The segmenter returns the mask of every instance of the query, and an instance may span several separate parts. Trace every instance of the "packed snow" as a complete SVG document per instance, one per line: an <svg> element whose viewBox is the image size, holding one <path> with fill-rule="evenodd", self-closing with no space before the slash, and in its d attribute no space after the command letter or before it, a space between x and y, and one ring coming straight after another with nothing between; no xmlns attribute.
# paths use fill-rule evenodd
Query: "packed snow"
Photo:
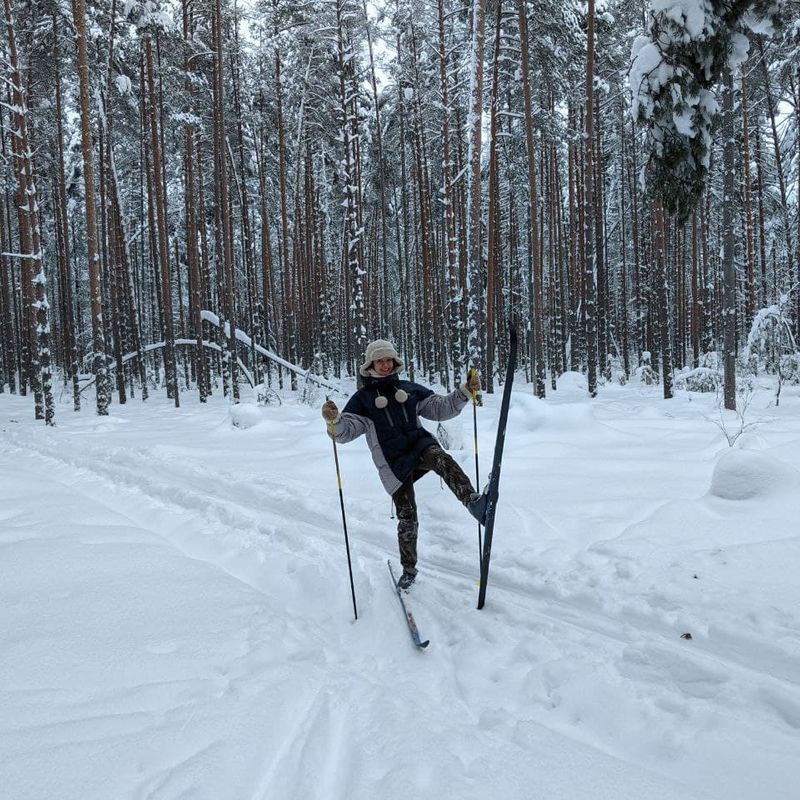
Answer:
<svg viewBox="0 0 800 800"><path fill-rule="evenodd" d="M32 420L32 399L0 394L0 787L8 800L382 800L428 798L523 800L797 800L800 769L800 538L800 389L785 386L777 408L770 388L757 389L743 419L719 413L715 396L683 392L666 402L657 387L607 385L590 401L581 375L567 374L543 402L520 380L512 400L486 607L477 612L477 526L434 475L418 483L420 576L408 599L429 649L414 649L385 562L398 557L391 508L362 440L338 448L358 611L354 620L333 451L318 409L285 392L282 405L259 406L250 398L234 409L218 396L205 406L187 392L178 410L163 395L114 407L109 417L73 412L65 394L53 430ZM474 475L472 412L469 408L442 432L468 474ZM488 470L500 397L486 393L478 417L482 478Z"/></svg>

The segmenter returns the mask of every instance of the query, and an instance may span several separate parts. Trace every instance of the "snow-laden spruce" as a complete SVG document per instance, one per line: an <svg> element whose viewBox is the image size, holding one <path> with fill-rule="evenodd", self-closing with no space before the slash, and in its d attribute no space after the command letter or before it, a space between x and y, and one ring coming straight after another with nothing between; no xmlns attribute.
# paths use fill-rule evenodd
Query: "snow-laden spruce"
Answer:
<svg viewBox="0 0 800 800"><path fill-rule="evenodd" d="M677 214L680 220L686 220L704 188L709 166L713 125L719 113L716 90L724 70L734 71L747 57L749 45L746 32L771 33L779 20L782 0L753 0L749 2L702 0L651 0L646 34L636 37L632 46L629 82L632 93L632 116L648 130L650 145L649 184L660 195L667 211Z"/></svg>

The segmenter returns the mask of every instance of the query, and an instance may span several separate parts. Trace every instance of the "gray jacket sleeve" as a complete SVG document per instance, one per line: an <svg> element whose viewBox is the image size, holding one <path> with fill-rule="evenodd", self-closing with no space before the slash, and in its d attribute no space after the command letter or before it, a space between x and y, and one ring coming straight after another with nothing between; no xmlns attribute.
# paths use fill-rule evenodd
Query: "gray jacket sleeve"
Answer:
<svg viewBox="0 0 800 800"><path fill-rule="evenodd" d="M455 417L460 414L470 397L466 390L460 387L447 395L431 394L420 402L417 407L417 414L421 417L438 421L444 421Z"/></svg>
<svg viewBox="0 0 800 800"><path fill-rule="evenodd" d="M335 419L335 438L338 443L347 443L366 433L367 429L367 422L365 418L357 414L347 412L343 412Z"/></svg>

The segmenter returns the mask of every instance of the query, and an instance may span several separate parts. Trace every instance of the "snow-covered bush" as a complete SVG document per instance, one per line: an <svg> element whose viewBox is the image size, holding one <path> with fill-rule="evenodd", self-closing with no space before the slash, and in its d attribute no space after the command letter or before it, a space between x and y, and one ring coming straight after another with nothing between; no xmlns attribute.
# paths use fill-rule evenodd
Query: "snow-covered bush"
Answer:
<svg viewBox="0 0 800 800"><path fill-rule="evenodd" d="M677 388L692 392L713 393L720 391L723 383L723 374L721 362L719 355L716 351L709 351L700 356L698 367L683 372L676 375L675 384Z"/></svg>
<svg viewBox="0 0 800 800"><path fill-rule="evenodd" d="M692 392L711 393L718 391L721 385L722 377L720 370L708 367L701 366L687 372L677 375L675 381L676 388Z"/></svg>
<svg viewBox="0 0 800 800"><path fill-rule="evenodd" d="M789 316L789 295L783 295L777 303L761 309L755 315L749 334L741 355L743 362L754 374L762 369L775 375L780 371L783 360L796 361L798 354ZM787 364L791 371L791 363Z"/></svg>
<svg viewBox="0 0 800 800"><path fill-rule="evenodd" d="M306 377L300 390L300 402L310 406L316 406L320 404L320 386L315 382L307 378Z"/></svg>
<svg viewBox="0 0 800 800"><path fill-rule="evenodd" d="M651 353L648 351L642 351L642 364L634 370L634 376L642 383L649 385L655 385L659 383L659 377L658 373L653 367L651 361Z"/></svg>
<svg viewBox="0 0 800 800"><path fill-rule="evenodd" d="M272 389L261 383L255 387L257 403L260 406L276 405L278 406L282 404L282 401L280 395Z"/></svg>
<svg viewBox="0 0 800 800"><path fill-rule="evenodd" d="M800 385L800 352L796 351L788 354L784 354L781 358L778 372L781 377L783 382L792 385Z"/></svg>
<svg viewBox="0 0 800 800"><path fill-rule="evenodd" d="M791 320L789 316L790 305L790 295L783 294L777 303L759 310L755 316L745 345L741 353L741 360L744 366L753 376L763 370L778 377L776 404L778 404L782 385L786 383L793 385L800 384L800 353L793 333Z"/></svg>
<svg viewBox="0 0 800 800"><path fill-rule="evenodd" d="M321 386L310 376L324 374L322 369L323 365L323 356L319 353L315 353L311 366L306 375L300 388L300 402L307 405L314 407L320 404Z"/></svg>
<svg viewBox="0 0 800 800"><path fill-rule="evenodd" d="M622 385L627 384L628 380L624 365L619 356L609 354L607 359L608 369L607 377L609 381Z"/></svg>

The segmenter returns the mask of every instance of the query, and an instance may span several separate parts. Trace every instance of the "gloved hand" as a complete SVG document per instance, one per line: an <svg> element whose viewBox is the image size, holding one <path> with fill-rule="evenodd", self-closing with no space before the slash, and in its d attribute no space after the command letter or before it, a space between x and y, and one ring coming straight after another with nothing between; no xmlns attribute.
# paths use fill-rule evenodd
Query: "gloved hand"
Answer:
<svg viewBox="0 0 800 800"><path fill-rule="evenodd" d="M322 415L326 422L333 422L339 414L338 408L334 402L328 399L322 406Z"/></svg>
<svg viewBox="0 0 800 800"><path fill-rule="evenodd" d="M471 370L468 372L468 376L465 387L470 394L475 395L481 390L481 382L476 370Z"/></svg>

